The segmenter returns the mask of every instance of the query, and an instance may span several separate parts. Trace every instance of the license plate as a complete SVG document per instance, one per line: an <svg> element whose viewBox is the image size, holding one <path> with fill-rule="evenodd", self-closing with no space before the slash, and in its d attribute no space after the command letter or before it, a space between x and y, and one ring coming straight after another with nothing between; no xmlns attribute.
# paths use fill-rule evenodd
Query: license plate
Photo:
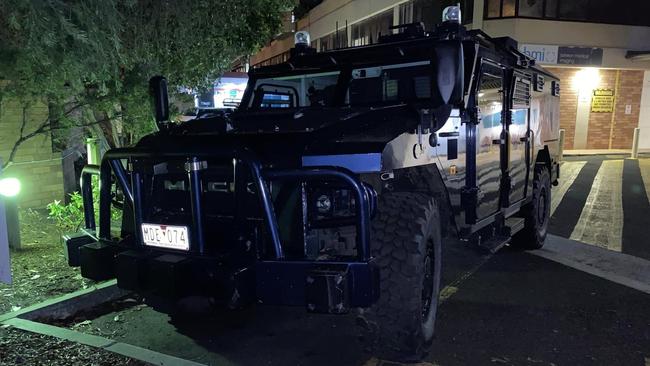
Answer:
<svg viewBox="0 0 650 366"><path fill-rule="evenodd" d="M183 226L178 226L154 224L148 224L144 223L141 225L143 241L144 241L145 245L170 249L183 250L189 250L189 240L187 227Z"/></svg>

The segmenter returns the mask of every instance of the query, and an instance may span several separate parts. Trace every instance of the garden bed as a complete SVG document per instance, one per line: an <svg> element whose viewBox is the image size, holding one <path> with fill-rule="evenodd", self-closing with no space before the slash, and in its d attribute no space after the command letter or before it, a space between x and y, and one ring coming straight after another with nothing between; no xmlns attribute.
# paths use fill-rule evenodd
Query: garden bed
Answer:
<svg viewBox="0 0 650 366"><path fill-rule="evenodd" d="M60 240L61 233L57 225L48 218L45 212L28 210L21 212L21 231L22 249L10 251L13 282L13 285L0 284L0 314L21 309L50 298L73 292L90 286L93 282L82 277L78 268L73 268L68 266L63 247Z"/></svg>
<svg viewBox="0 0 650 366"><path fill-rule="evenodd" d="M41 365L46 366L66 365L80 366L84 365L107 366L117 365L134 366L146 365L146 363L103 350L48 336L40 335L9 327L4 328L0 327L0 365L6 366L21 365Z"/></svg>

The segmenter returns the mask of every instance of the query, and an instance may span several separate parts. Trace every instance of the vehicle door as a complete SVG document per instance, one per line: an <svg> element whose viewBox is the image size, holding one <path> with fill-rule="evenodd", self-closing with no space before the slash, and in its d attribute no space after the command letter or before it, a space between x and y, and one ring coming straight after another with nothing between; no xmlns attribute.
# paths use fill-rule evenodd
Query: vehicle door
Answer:
<svg viewBox="0 0 650 366"><path fill-rule="evenodd" d="M506 170L510 179L509 200L508 206L524 198L528 168L526 152L529 147L529 121L531 81L529 76L519 72L514 72L511 79L510 92L510 109L506 121L507 134L508 140L507 145L508 149Z"/></svg>
<svg viewBox="0 0 650 366"><path fill-rule="evenodd" d="M492 215L500 209L500 183L502 178L501 159L501 138L504 128L504 73L502 68L495 63L483 61L481 65L481 73L477 93L478 121L476 132L476 185L478 189L477 196L477 206L476 213L479 220Z"/></svg>

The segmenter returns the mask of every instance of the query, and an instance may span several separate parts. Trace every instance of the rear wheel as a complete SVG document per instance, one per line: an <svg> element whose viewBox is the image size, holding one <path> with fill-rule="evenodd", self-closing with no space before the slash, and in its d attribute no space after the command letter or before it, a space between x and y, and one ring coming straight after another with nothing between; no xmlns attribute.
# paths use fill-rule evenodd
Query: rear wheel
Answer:
<svg viewBox="0 0 650 366"><path fill-rule="evenodd" d="M540 166L536 169L533 184L533 197L532 202L521 208L520 214L525 220L525 227L512 238L512 245L518 248L529 250L536 249L543 247L547 234L550 216L551 197L550 182L550 175L548 169Z"/></svg>
<svg viewBox="0 0 650 366"><path fill-rule="evenodd" d="M429 351L434 333L440 285L441 251L440 217L436 200L426 194L398 192L385 194L380 200L377 216L373 219L372 250L380 269L380 297L377 303L370 308L363 311L359 319L363 327L362 338L368 348L378 357L395 361L420 361Z"/></svg>

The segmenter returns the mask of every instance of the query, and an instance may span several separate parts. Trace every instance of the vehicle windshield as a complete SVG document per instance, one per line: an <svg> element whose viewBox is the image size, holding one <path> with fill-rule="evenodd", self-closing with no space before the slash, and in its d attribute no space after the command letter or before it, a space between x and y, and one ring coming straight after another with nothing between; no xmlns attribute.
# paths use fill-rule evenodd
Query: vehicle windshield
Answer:
<svg viewBox="0 0 650 366"><path fill-rule="evenodd" d="M356 68L344 72L340 70L335 71L271 77L257 79L251 96L247 104L248 108L254 110L271 110L284 109L351 106L363 106L401 102L408 102L430 98L431 94L431 69L428 61Z"/></svg>

